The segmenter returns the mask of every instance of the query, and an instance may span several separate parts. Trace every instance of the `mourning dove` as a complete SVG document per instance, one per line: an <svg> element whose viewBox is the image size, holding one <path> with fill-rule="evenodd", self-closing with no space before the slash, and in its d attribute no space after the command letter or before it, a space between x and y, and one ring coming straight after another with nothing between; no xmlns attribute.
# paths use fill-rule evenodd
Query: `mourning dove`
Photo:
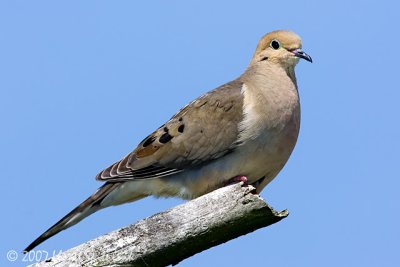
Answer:
<svg viewBox="0 0 400 267"><path fill-rule="evenodd" d="M240 77L217 88L196 99L184 107L163 125L148 136L128 155L98 174L95 179L106 182L92 195L29 245L24 251L27 252L57 233L77 223L91 214L103 208L138 200L150 195L193 199L234 181L244 181L254 185L259 192L276 176L286 163L297 141L300 123L300 108L298 91L294 69L300 58L312 62L311 57L301 50L302 46L300 37L293 32L282 30L278 30L267 34L261 38L249 65Z"/></svg>

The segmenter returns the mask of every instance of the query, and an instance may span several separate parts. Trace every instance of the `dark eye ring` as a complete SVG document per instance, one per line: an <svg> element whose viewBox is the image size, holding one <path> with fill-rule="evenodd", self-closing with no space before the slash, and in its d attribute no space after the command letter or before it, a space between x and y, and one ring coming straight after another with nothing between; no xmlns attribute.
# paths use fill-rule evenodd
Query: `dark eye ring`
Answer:
<svg viewBox="0 0 400 267"><path fill-rule="evenodd" d="M270 47L276 50L280 48L280 44L278 40L272 40L270 44Z"/></svg>

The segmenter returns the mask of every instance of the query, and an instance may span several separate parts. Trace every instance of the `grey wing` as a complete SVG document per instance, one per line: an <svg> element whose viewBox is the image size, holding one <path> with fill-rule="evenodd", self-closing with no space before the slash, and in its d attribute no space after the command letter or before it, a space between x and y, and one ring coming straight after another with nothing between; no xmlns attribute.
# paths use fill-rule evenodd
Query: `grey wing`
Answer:
<svg viewBox="0 0 400 267"><path fill-rule="evenodd" d="M209 161L223 156L232 151L238 146L239 134L238 126L243 119L243 96L241 92L242 82L236 80L219 87L193 101L177 113L167 122L143 140L135 150L122 159L101 172L96 176L96 180L107 181L117 181L164 177L191 168L205 164Z"/></svg>

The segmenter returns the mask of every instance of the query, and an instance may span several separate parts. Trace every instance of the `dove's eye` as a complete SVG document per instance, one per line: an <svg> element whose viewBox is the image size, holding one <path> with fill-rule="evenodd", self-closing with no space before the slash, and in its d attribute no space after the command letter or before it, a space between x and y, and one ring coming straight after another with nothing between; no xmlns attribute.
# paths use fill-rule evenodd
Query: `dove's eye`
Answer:
<svg viewBox="0 0 400 267"><path fill-rule="evenodd" d="M272 40L270 44L270 47L276 50L280 48L280 44L278 40Z"/></svg>

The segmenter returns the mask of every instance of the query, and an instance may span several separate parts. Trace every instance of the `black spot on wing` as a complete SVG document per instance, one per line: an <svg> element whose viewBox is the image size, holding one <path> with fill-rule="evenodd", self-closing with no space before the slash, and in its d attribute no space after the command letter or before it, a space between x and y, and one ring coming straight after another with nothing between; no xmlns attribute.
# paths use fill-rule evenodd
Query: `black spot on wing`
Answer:
<svg viewBox="0 0 400 267"><path fill-rule="evenodd" d="M154 136L150 136L150 138L149 136L143 144L143 147L146 147L154 142L156 139Z"/></svg>
<svg viewBox="0 0 400 267"><path fill-rule="evenodd" d="M172 136L167 132L165 133L159 138L159 142L164 144L170 141L173 137L174 136Z"/></svg>

